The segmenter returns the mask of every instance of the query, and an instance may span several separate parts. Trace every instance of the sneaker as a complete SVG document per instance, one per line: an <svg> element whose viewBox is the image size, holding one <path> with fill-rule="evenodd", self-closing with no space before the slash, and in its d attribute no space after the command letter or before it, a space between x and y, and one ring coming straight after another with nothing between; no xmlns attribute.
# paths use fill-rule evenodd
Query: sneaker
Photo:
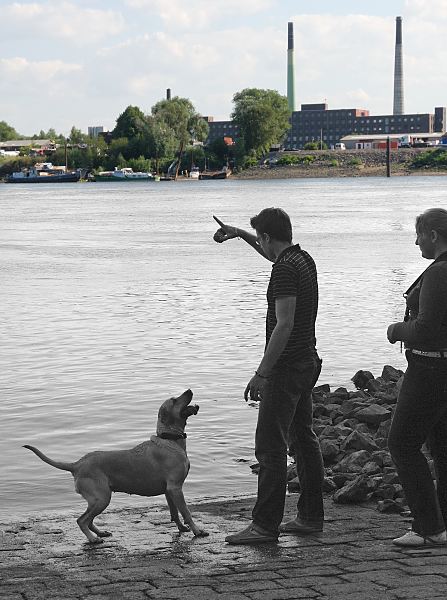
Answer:
<svg viewBox="0 0 447 600"><path fill-rule="evenodd" d="M303 534L306 535L317 533L321 533L323 530L323 521L306 521L298 517L297 518L281 524L279 528L280 532L285 533Z"/></svg>
<svg viewBox="0 0 447 600"><path fill-rule="evenodd" d="M276 543L278 540L278 536L261 528L253 523L252 522L249 526L241 531L226 537L225 541L233 545L244 544L271 543Z"/></svg>
<svg viewBox="0 0 447 600"><path fill-rule="evenodd" d="M411 530L399 538L393 539L393 544L401 547L414 548L424 548L429 547L442 546L447 544L447 538L446 531L441 532L441 533L425 537Z"/></svg>

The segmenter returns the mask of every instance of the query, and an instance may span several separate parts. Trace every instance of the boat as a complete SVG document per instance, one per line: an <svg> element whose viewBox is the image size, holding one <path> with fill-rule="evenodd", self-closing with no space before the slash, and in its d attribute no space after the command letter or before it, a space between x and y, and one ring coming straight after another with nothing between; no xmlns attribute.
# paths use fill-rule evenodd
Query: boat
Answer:
<svg viewBox="0 0 447 600"><path fill-rule="evenodd" d="M199 177L200 180L215 180L224 179L228 178L231 174L231 170L226 166L224 166L220 171L208 172L205 171L200 174Z"/></svg>
<svg viewBox="0 0 447 600"><path fill-rule="evenodd" d="M56 183L77 182L80 178L80 171L66 171L66 168L62 166L53 166L52 163L37 163L32 167L24 169L19 172L15 172L9 175L5 179L5 183Z"/></svg>
<svg viewBox="0 0 447 600"><path fill-rule="evenodd" d="M116 167L113 171L102 171L97 173L93 175L93 181L116 181L120 182L125 181L154 181L155 179L154 174L147 172L134 172L132 168L126 167L120 169Z"/></svg>
<svg viewBox="0 0 447 600"><path fill-rule="evenodd" d="M199 167L193 165L190 171L189 176L192 179L199 179L200 177L200 172Z"/></svg>

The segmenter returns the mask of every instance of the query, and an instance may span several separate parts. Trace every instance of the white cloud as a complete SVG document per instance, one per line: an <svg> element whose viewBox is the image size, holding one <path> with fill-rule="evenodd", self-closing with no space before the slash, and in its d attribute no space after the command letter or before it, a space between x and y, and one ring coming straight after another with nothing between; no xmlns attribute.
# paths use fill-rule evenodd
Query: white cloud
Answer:
<svg viewBox="0 0 447 600"><path fill-rule="evenodd" d="M76 72L82 72L82 66L78 64L69 64L65 63L60 60L36 61L30 61L22 57L16 57L7 59L0 59L0 74L4 77L3 82L8 78L10 82L13 80L19 80L26 77L28 84L34 81L46 84L61 75L70 75Z"/></svg>
<svg viewBox="0 0 447 600"><path fill-rule="evenodd" d="M278 18L279 0L218 0L206 3L202 0L125 0L81 0L64 0L59 5L53 0L32 3L10 2L2 11L2 35L0 39L0 81L10 100L0 97L0 114L22 132L53 126L68 131L72 124L84 129L93 122L112 127L117 116L131 103L146 112L171 88L172 94L190 98L199 112L221 119L231 115L233 94L247 87L270 88L286 94L287 31L286 20L293 20L295 25L296 96L299 103L328 101L329 108L359 107L369 109L372 114L386 114L392 111L395 16L300 14ZM447 104L447 46L444 42L447 10L447 0L433 0L429 10L420 0L407 0L403 15L405 94L406 112L432 112L434 107ZM40 99L29 103L30 94ZM64 97L64 103L52 101Z"/></svg>
<svg viewBox="0 0 447 600"><path fill-rule="evenodd" d="M251 15L260 13L272 7L274 0L214 0L207 2L200 0L190 0L186 2L182 0L126 0L127 4L136 9L142 9L155 15L163 21L168 28L177 27L196 30L205 28L214 23L222 24L236 20L245 15Z"/></svg>
<svg viewBox="0 0 447 600"><path fill-rule="evenodd" d="M447 21L447 3L443 0L431 0L428 2L425 0L406 0L405 5L404 18L405 15L419 19L423 19L429 21L433 21L443 27L446 24L441 25L441 21Z"/></svg>
<svg viewBox="0 0 447 600"><path fill-rule="evenodd" d="M100 39L112 36L122 31L125 26L124 18L121 14L110 10L102 10L78 7L75 3L67 1L59 2L55 0L49 0L38 3L29 3L17 2L9 4L2 8L1 20L2 24L2 39L9 37L15 39L20 38L31 39L37 37L56 38L69 40L78 44L95 44Z"/></svg>

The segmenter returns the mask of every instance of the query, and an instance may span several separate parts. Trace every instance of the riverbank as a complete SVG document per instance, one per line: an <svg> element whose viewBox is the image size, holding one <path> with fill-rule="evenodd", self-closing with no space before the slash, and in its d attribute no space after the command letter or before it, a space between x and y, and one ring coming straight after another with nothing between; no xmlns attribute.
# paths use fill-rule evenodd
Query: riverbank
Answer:
<svg viewBox="0 0 447 600"><path fill-rule="evenodd" d="M84 542L73 515L43 515L36 519L0 525L2 563L0 567L0 598L11 600L156 600L294 600L299 598L325 600L392 600L424 598L439 600L444 598L447 579L447 547L423 550L400 550L390 541L408 527L407 518L397 515L381 515L369 504L348 507L334 504L329 499L325 499L326 519L323 533L302 537L282 534L277 544L263 544L256 546L230 546L224 540L226 535L248 525L254 498L245 499L201 503L190 506L195 518L211 534L206 538L193 538L190 533L179 534L169 519L168 508L108 511L99 518L100 524L113 531L113 536L100 545L90 545ZM288 496L286 503L286 517L294 516L295 496Z"/></svg>
<svg viewBox="0 0 447 600"><path fill-rule="evenodd" d="M303 161L307 156L312 158L300 164L290 165L265 164L249 168L239 173L235 173L232 177L238 179L288 179L292 178L375 177L387 177L386 154L384 150L361 150L329 151L298 151L291 154L300 157ZM436 175L447 176L447 169L414 169L411 164L415 157L427 149L401 149L391 151L391 176L405 176ZM273 160L283 155L288 153L277 154Z"/></svg>

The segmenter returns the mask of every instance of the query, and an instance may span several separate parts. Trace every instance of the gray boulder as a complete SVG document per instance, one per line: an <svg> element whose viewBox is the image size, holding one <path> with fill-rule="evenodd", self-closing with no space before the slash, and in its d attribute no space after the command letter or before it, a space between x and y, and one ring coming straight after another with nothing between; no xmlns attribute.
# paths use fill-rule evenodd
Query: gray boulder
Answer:
<svg viewBox="0 0 447 600"><path fill-rule="evenodd" d="M362 422L373 425L379 425L383 421L390 419L390 411L386 408L377 404L371 404L369 407L362 408L355 412L355 418Z"/></svg>
<svg viewBox="0 0 447 600"><path fill-rule="evenodd" d="M348 455L343 458L338 464L334 466L333 470L338 472L359 473L367 462L371 461L371 455L368 451L364 450L360 450Z"/></svg>
<svg viewBox="0 0 447 600"><path fill-rule="evenodd" d="M370 490L369 490L367 477L360 475L353 480L348 482L340 489L335 492L333 498L333 502L347 504L352 503L363 502L367 500Z"/></svg>
<svg viewBox="0 0 447 600"><path fill-rule="evenodd" d="M371 436L365 434L358 431L359 430L354 430L342 443L340 447L341 451L358 450L365 450L371 453L379 449Z"/></svg>

